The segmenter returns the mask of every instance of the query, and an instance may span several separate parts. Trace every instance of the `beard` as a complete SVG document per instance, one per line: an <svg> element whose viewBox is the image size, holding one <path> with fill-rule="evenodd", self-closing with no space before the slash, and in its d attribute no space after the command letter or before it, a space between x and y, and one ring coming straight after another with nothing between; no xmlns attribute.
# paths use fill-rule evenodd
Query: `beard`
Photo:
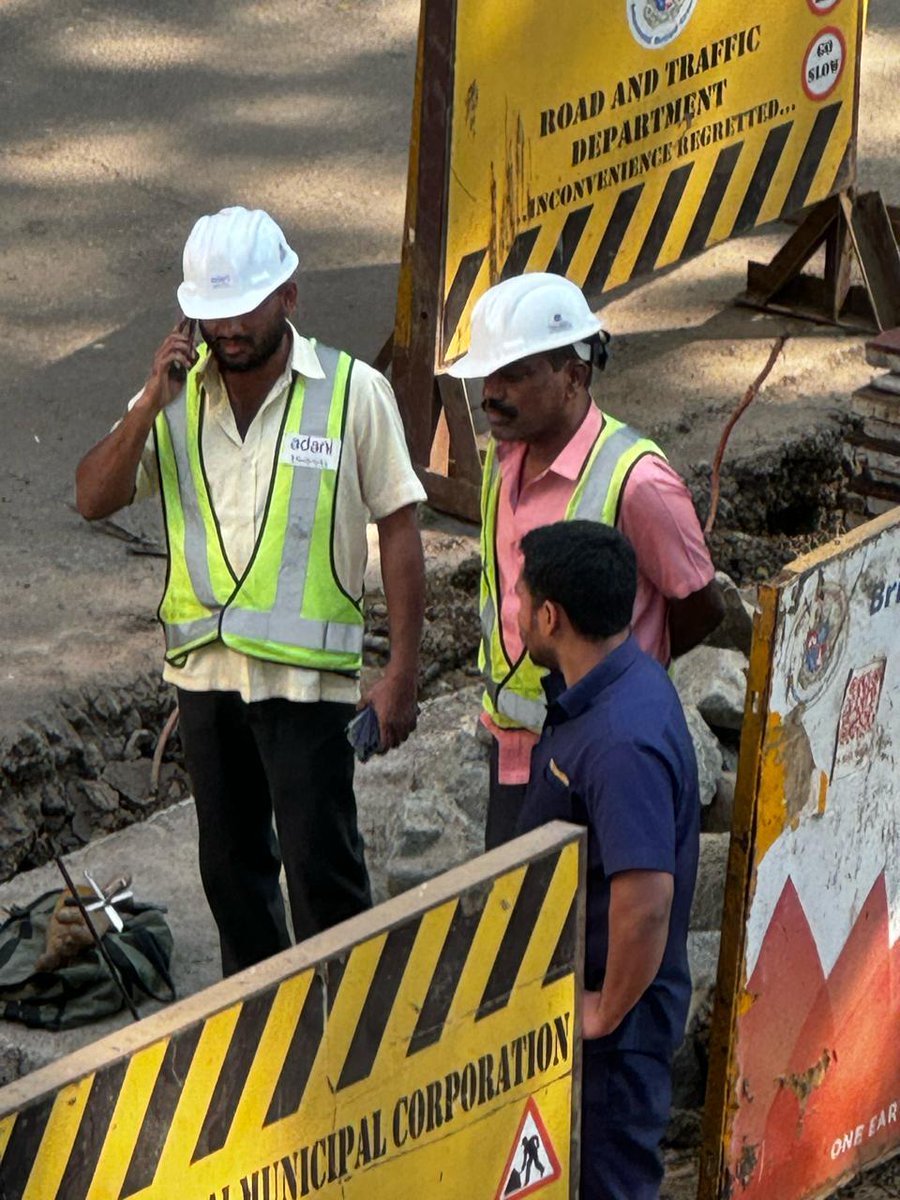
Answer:
<svg viewBox="0 0 900 1200"><path fill-rule="evenodd" d="M220 369L235 373L249 372L263 366L278 352L288 331L287 317L282 318L257 337L241 336L228 339L208 338L201 323L200 328L206 342ZM242 349L236 352L223 350L221 342L226 340L241 343Z"/></svg>
<svg viewBox="0 0 900 1200"><path fill-rule="evenodd" d="M526 646L528 653L535 665L553 671L559 670L559 666L558 659L555 653L548 647L540 645L536 646L533 643Z"/></svg>

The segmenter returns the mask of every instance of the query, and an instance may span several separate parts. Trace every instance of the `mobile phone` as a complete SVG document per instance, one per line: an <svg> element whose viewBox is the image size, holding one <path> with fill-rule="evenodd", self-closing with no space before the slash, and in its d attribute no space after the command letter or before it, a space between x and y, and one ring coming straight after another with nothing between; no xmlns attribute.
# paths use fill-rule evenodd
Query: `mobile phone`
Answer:
<svg viewBox="0 0 900 1200"><path fill-rule="evenodd" d="M358 760L363 763L367 762L372 756L379 752L381 743L381 736L377 715L371 705L366 705L350 722L346 728L346 734Z"/></svg>
<svg viewBox="0 0 900 1200"><path fill-rule="evenodd" d="M197 322L193 319L182 318L181 326L186 324L185 330L189 343L190 350L193 351L195 340ZM183 365L179 363L173 363L169 366L168 373L171 380L182 382L186 379L187 371Z"/></svg>

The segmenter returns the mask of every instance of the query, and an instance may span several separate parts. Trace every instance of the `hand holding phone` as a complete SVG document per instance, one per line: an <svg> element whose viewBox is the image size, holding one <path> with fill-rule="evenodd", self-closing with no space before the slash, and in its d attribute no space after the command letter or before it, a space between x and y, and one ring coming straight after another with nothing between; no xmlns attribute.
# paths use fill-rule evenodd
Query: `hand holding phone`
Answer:
<svg viewBox="0 0 900 1200"><path fill-rule="evenodd" d="M372 705L366 705L350 722L346 728L346 734L358 760L363 763L367 761L380 750L381 742L381 734L377 715Z"/></svg>
<svg viewBox="0 0 900 1200"><path fill-rule="evenodd" d="M185 317L178 323L177 332L184 334L187 340L188 358L195 359L194 346L196 331L196 321ZM188 369L181 361L172 361L168 368L169 378L180 383L185 381Z"/></svg>

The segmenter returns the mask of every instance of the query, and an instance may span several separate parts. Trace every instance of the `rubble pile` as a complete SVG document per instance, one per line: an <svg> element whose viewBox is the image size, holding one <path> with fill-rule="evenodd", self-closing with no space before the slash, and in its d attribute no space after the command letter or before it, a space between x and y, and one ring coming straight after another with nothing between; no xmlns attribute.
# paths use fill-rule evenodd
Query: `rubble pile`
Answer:
<svg viewBox="0 0 900 1200"><path fill-rule="evenodd" d="M37 715L0 736L0 881L50 860L55 854L68 852L100 835L124 827L189 795L187 776L179 764L180 748L176 734L165 747L155 788L151 787L152 761L161 733L174 704L174 693L154 672L139 676L124 687L91 687L62 694L52 711Z"/></svg>
<svg viewBox="0 0 900 1200"><path fill-rule="evenodd" d="M847 422L837 414L831 414L835 419L830 425L799 430L795 436L762 455L753 451L730 454L723 474L716 522L707 539L714 563L741 586L766 580L798 556L845 531L847 510L853 505L847 490L849 473L841 426ZM710 497L710 463L699 463L686 475L700 519L705 520Z"/></svg>

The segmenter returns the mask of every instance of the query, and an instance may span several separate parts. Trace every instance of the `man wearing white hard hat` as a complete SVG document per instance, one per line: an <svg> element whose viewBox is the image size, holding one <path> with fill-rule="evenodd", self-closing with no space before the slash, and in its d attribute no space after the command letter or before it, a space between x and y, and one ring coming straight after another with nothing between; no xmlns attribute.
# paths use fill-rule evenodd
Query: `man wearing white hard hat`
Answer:
<svg viewBox="0 0 900 1200"><path fill-rule="evenodd" d="M545 717L544 672L526 654L518 626L519 602L515 591L522 564L520 540L532 529L566 519L587 518L615 526L629 538L637 555L638 583L632 626L638 645L664 665L697 644L721 621L723 606L709 555L687 488L656 445L598 408L589 393L593 370L605 366L608 337L577 286L559 275L534 273L508 279L487 290L472 310L470 350L447 369L456 378L483 378L483 406L491 428L482 492L481 664L487 678L482 720L493 736L486 844L490 849L514 836L529 774L531 755Z"/></svg>
<svg viewBox="0 0 900 1200"><path fill-rule="evenodd" d="M144 496L160 495L168 545L168 574L159 613L166 637L165 677L178 689L181 734L197 806L201 876L219 930L224 973L239 971L290 945L278 876L283 859L295 939L300 940L367 908L371 900L353 789L353 752L345 732L360 702L367 522L377 523L391 640L391 662L365 698L380 751L401 743L415 726L418 653L424 606L424 570L415 506L425 497L410 461L396 404L387 380L365 364L300 335L289 320L297 302L297 257L278 225L263 211L233 207L197 220L184 249L184 280L177 292L184 318L159 346L145 385L116 427L80 463L75 481L78 509L87 519L99 519Z"/></svg>

